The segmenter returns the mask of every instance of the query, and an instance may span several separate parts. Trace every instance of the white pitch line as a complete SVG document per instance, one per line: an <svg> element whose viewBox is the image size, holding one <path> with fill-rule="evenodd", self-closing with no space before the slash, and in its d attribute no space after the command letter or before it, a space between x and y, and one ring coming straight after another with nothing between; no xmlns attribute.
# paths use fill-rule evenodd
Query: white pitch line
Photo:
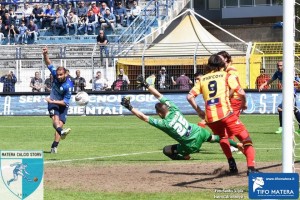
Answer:
<svg viewBox="0 0 300 200"><path fill-rule="evenodd" d="M45 161L44 164L50 164L66 162L80 161L87 160L91 160L107 158L118 157L128 156L135 155L148 154L162 152L160 151L153 151L149 152L142 152L132 153L122 154L106 156L94 157L87 158L73 159L64 160L50 161Z"/></svg>

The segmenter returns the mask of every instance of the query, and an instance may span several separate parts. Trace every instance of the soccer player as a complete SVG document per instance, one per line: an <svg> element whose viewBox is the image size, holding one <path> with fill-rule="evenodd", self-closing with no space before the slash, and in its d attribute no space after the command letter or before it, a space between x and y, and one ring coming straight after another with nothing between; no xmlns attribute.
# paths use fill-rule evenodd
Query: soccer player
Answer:
<svg viewBox="0 0 300 200"><path fill-rule="evenodd" d="M66 121L67 113L70 100L72 92L73 85L71 81L67 76L66 69L63 67L58 67L56 68L52 65L48 55L48 50L46 46L43 50L43 55L45 63L50 71L54 78L52 88L49 97L45 98L48 103L48 109L51 120L52 118L53 125L55 132L54 140L51 147L51 153L57 153L57 149L60 139L65 139L67 135L71 132L71 128L63 129L63 127Z"/></svg>
<svg viewBox="0 0 300 200"><path fill-rule="evenodd" d="M157 119L146 115L132 106L128 97L123 97L121 104L139 118L144 121L157 128L161 130L177 141L179 144L165 146L163 149L163 153L167 156L173 160L190 160L190 154L198 152L203 142L219 142L220 138L216 135L212 135L209 131L200 127L195 124L189 123L182 114L177 106L173 102L169 100L160 93L152 86L147 83L142 76L138 76L138 82L140 87L144 87L160 101L160 102L155 105L156 112L162 119ZM230 144L236 147L242 147L241 143L238 144L230 139Z"/></svg>
<svg viewBox="0 0 300 200"><path fill-rule="evenodd" d="M263 84L259 87L259 91L262 91L268 84L268 86L274 81L278 79L280 83L281 84L282 84L283 76L283 61L278 61L277 64L277 71L273 74L272 78ZM296 100L295 102L296 93L296 89L294 89L294 114L298 123L299 128L296 132L300 133L300 113L297 107ZM278 106L279 120L280 126L276 132L274 132L279 134L282 133L282 101ZM298 82L298 83L300 82L300 78L296 76L295 75L294 81Z"/></svg>
<svg viewBox="0 0 300 200"><path fill-rule="evenodd" d="M220 56L222 56L221 57L225 63L225 71L229 74L235 76L236 79L239 85L240 85L239 78L237 70L233 65L232 67L232 61L231 56L228 52L224 51L221 51L216 54ZM239 117L241 113L241 111L247 109L246 107L242 107L242 102L238 94L238 93L233 90L230 90L230 95L229 97L231 106L235 115L237 115L237 117ZM238 152L238 149L234 147L231 146L231 151L234 152ZM234 136L233 136L229 138L233 140L234 140Z"/></svg>
<svg viewBox="0 0 300 200"><path fill-rule="evenodd" d="M244 149L242 152L245 154L247 161L247 166L248 168L247 175L251 172L256 172L255 165L255 152L250 135L243 124L234 113L230 105L229 96L229 90L231 89L238 93L242 102L241 110L246 106L246 99L244 90L240 86L234 76L229 74L224 71L225 65L222 58L219 55L215 54L209 58L207 68L207 74L201 77L200 79L190 91L187 97L188 101L196 111L199 116L203 119L204 117L207 124L213 133L220 136L220 145L224 153L228 160L230 172L233 174L239 172L232 154L228 140L228 137L236 136L243 145ZM199 94L203 95L205 106L205 112L198 106L195 99Z"/></svg>

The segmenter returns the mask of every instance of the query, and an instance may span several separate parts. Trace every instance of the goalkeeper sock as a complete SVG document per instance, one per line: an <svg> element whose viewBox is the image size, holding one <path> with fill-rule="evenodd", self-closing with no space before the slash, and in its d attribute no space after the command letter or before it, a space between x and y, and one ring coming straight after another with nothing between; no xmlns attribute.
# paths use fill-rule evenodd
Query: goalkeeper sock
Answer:
<svg viewBox="0 0 300 200"><path fill-rule="evenodd" d="M61 131L64 130L60 127L57 127L56 130L61 137Z"/></svg>
<svg viewBox="0 0 300 200"><path fill-rule="evenodd" d="M212 143L216 143L216 142L220 143L220 137L217 135L212 135L212 137L210 141L208 142ZM233 141L235 140L229 139L228 139L230 146L236 147L237 149L238 145L237 147L237 142Z"/></svg>
<svg viewBox="0 0 300 200"><path fill-rule="evenodd" d="M51 148L57 147L59 143L60 142L53 141Z"/></svg>
<svg viewBox="0 0 300 200"><path fill-rule="evenodd" d="M282 111L278 111L279 115L279 119L280 127L282 127Z"/></svg>

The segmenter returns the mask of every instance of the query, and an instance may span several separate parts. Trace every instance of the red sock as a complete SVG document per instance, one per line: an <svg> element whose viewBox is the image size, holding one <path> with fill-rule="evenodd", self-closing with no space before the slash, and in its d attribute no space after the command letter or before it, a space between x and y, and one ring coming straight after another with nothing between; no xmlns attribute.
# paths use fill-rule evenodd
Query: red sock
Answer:
<svg viewBox="0 0 300 200"><path fill-rule="evenodd" d="M254 150L253 146L245 146L244 149L244 155L246 156L247 164L248 167L254 167L255 165L255 148Z"/></svg>

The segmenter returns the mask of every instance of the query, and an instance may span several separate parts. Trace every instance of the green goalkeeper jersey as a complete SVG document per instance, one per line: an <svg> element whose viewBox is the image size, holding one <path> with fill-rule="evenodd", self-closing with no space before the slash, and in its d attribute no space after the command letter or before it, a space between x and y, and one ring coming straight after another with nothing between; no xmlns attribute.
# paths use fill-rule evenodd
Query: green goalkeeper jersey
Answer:
<svg viewBox="0 0 300 200"><path fill-rule="evenodd" d="M177 141L182 146L183 150L187 153L193 153L198 152L203 142L206 142L211 135L209 131L187 121L176 105L171 101L164 97L159 99L161 103L166 105L168 107L169 111L167 115L164 119L157 119L149 116L149 124L161 130Z"/></svg>

